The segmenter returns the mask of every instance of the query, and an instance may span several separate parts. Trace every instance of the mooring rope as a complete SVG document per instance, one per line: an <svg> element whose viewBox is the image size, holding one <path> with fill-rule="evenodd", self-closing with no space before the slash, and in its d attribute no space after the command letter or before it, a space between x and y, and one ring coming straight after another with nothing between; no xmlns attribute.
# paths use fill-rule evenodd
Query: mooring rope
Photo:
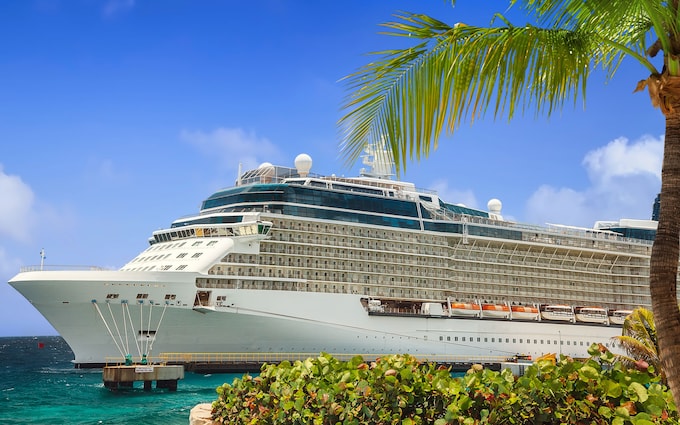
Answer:
<svg viewBox="0 0 680 425"><path fill-rule="evenodd" d="M142 341L143 333L143 301L139 301L140 309L140 326L138 334L139 334L140 350L140 358L144 353L145 355L144 345L144 341Z"/></svg>
<svg viewBox="0 0 680 425"><path fill-rule="evenodd" d="M158 324L156 328L156 333L158 333L158 331L160 328L160 326L164 317L164 315L168 305L167 301L166 303L160 317ZM155 337L153 341L152 340L149 346L149 354L150 354L153 348L153 345L155 341Z"/></svg>
<svg viewBox="0 0 680 425"><path fill-rule="evenodd" d="M148 319L147 330L146 334L147 338L146 338L144 350L147 355L149 355L149 347L150 341L149 341L151 325L152 312L153 308L153 302L150 302L149 314ZM143 309L143 306L140 307Z"/></svg>
<svg viewBox="0 0 680 425"><path fill-rule="evenodd" d="M127 330L127 322L125 314L126 310L127 301L125 301L121 303L121 311L125 337L126 353L126 354L130 354L129 342Z"/></svg>
<svg viewBox="0 0 680 425"><path fill-rule="evenodd" d="M118 350L122 357L124 354L121 349L121 348L118 344L109 326L96 302L97 301L93 301L93 304L101 319L107 329L107 330Z"/></svg>
<svg viewBox="0 0 680 425"><path fill-rule="evenodd" d="M129 304L125 304L127 305L127 309L126 309L130 324L131 331L133 332L133 335L135 335L135 332L132 318L130 313ZM142 354L138 339L134 337L135 344L137 348L139 356L140 356L141 358Z"/></svg>
<svg viewBox="0 0 680 425"><path fill-rule="evenodd" d="M109 312L113 323L117 333L120 344L121 348L124 345L124 342L121 335L120 330L115 319L114 315L112 311L111 304L107 302ZM115 342L118 347L118 344L112 334L112 338L114 339L114 344ZM119 352L123 350L119 347ZM125 355L122 352L123 356Z"/></svg>

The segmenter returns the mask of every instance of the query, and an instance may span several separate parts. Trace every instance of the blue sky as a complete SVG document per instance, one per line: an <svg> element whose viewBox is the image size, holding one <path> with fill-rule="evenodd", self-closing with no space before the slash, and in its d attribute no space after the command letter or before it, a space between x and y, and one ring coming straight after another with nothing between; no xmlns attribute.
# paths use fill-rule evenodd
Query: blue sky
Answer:
<svg viewBox="0 0 680 425"><path fill-rule="evenodd" d="M0 2L0 281L7 282L22 266L40 264L40 249L45 248L48 265L94 265L119 268L146 247L149 235L181 215L197 212L202 199L235 181L238 163L253 167L265 161L290 167L296 155L303 152L313 157L313 173L354 175L360 166L347 167L340 155L337 125L346 91L340 79L370 60L366 53L402 45L403 41L379 34L379 25L401 10L427 13L449 23L488 24L494 12L504 9L506 3L459 0L455 9L445 0L354 0L332 1L274 0L223 1L153 0L29 0ZM597 71L589 81L586 107L580 102L548 118L530 113L511 122L489 118L462 126L453 137L444 138L432 158L410 164L402 178L422 187L435 188L446 201L484 208L490 198L500 198L506 218L537 224L554 223L591 227L595 220L650 217L653 200L659 190L664 121L660 112L652 108L646 93L632 93L637 81L647 77L647 71L635 62L626 61L611 82ZM55 334L54 329L10 285L0 283L0 336ZM514 24L527 23L521 13L510 12Z"/></svg>

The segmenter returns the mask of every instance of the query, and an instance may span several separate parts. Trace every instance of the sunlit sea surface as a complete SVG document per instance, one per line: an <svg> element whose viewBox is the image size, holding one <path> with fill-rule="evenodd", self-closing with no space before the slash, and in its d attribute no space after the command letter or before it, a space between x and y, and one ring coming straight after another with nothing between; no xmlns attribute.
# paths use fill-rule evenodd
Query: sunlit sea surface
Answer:
<svg viewBox="0 0 680 425"><path fill-rule="evenodd" d="M74 369L72 362L74 355L61 337L16 337L0 338L0 424L145 424L149 425L172 424L188 425L190 409L199 403L212 402L217 398L216 387L226 382L230 382L243 374L218 374L206 375L186 373L184 379L179 381L177 391L159 390L144 391L141 383L136 383L133 389L113 392L103 387L101 369Z"/></svg>

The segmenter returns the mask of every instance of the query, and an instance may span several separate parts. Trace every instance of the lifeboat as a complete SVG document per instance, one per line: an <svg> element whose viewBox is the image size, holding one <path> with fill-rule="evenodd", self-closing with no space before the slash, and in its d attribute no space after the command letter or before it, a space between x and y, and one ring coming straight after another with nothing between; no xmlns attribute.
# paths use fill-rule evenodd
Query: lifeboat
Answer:
<svg viewBox="0 0 680 425"><path fill-rule="evenodd" d="M610 323L621 325L624 323L626 317L632 313L632 310L616 310L612 312L611 316L609 316Z"/></svg>
<svg viewBox="0 0 680 425"><path fill-rule="evenodd" d="M510 314L510 309L507 305L491 304L482 304L481 307L483 317L506 318L508 318Z"/></svg>
<svg viewBox="0 0 680 425"><path fill-rule="evenodd" d="M374 313L382 313L386 310L385 309L384 305L382 305L381 300L372 299L368 299L368 311Z"/></svg>
<svg viewBox="0 0 680 425"><path fill-rule="evenodd" d="M607 310L601 307L576 307L574 310L576 320L580 322L590 323L609 324L609 316L608 318Z"/></svg>
<svg viewBox="0 0 680 425"><path fill-rule="evenodd" d="M512 318L520 320L537 320L539 317L539 312L538 308L530 306L513 305L511 306Z"/></svg>
<svg viewBox="0 0 680 425"><path fill-rule="evenodd" d="M546 305L541 311L541 318L546 320L557 321L566 321L574 323L576 319L573 310L571 306L563 305Z"/></svg>
<svg viewBox="0 0 680 425"><path fill-rule="evenodd" d="M470 316L468 317L474 316L478 317L480 314L481 308L478 304L470 303L465 303L455 302L451 304L451 314L459 316Z"/></svg>

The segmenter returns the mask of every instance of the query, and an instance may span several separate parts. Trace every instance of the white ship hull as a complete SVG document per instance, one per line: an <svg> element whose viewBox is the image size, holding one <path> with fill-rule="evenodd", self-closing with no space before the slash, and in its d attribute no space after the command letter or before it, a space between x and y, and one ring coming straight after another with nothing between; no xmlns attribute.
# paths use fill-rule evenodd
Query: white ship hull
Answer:
<svg viewBox="0 0 680 425"><path fill-rule="evenodd" d="M121 361L122 355L113 341L123 334L123 308L120 301L105 302L112 283L127 290L121 292L121 299L133 300L142 287L149 291L149 299L155 304L130 302L130 317L135 330L150 328L156 331L150 355L154 359L182 353L189 355L252 353L270 357L272 353L291 359L325 352L343 356L358 354L373 358L388 353L409 353L419 357L444 360L501 360L520 353L536 356L551 353L587 358L587 348L592 343L611 344L610 338L620 334L620 328L548 322L525 322L476 318L436 317L399 317L388 315L370 315L362 306L359 295L350 294L247 290L241 289L218 291L227 298L223 304L197 312L193 307L195 292L193 273L146 273L143 277L133 272L30 272L17 275L11 282L46 317L73 349L76 364L83 367ZM132 331L128 330L127 344L133 357L140 357ZM179 295L173 304L158 301L168 290Z"/></svg>

